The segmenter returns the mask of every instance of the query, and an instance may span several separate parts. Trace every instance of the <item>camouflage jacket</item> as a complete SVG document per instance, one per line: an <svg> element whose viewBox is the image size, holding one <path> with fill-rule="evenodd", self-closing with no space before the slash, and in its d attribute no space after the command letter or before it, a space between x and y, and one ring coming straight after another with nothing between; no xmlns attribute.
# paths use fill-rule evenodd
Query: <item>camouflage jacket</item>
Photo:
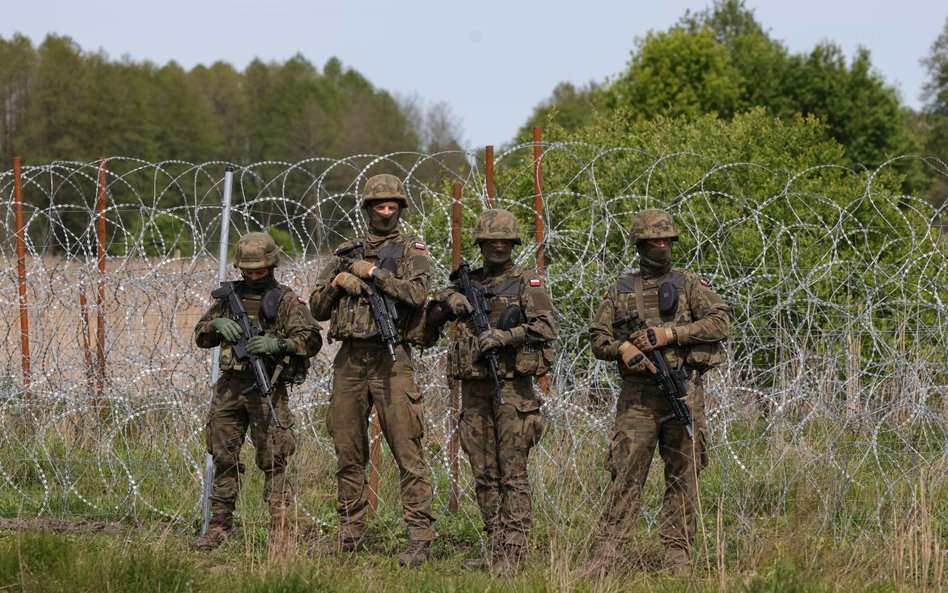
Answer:
<svg viewBox="0 0 948 593"><path fill-rule="evenodd" d="M719 344L729 336L729 307L722 298L712 291L707 283L691 272L674 268L661 277L643 278L640 273L620 277L608 290L589 328L592 351L597 359L618 361L619 372L624 378L633 376L620 359L618 348L634 330L629 324L613 327L613 321L626 319L632 311L637 311L648 327L664 326L674 328L678 342L662 349L673 370L686 365L702 372L723 362L723 350ZM663 314L659 309L659 289L665 283L670 283L677 292L677 307Z"/></svg>
<svg viewBox="0 0 948 593"><path fill-rule="evenodd" d="M498 276L488 277L483 268L473 270L470 275L471 282L481 284L491 290L489 319L491 328L498 328L498 323L506 308L515 305L521 308L519 324L510 329L514 331L516 344L500 349L500 374L507 378L518 376L541 376L546 374L554 358L552 344L559 332L554 307L541 275L530 269L511 266ZM457 338L449 345L448 374L456 379L477 379L490 377L486 363L478 359L479 352L477 338L471 320L458 322ZM434 302L441 302L452 292L458 292L459 288L455 286L443 290ZM447 313L445 317L450 319L451 315Z"/></svg>
<svg viewBox="0 0 948 593"><path fill-rule="evenodd" d="M288 383L303 383L309 364L309 359L318 353L322 345L319 327L302 300L289 287L279 284L265 292L259 294L246 292L241 281L236 281L235 287L252 322L263 329L265 335L286 340L286 353L282 356L264 357L271 375L281 361L284 366L278 379ZM222 341L221 337L211 326L211 320L220 317L233 318L227 299L220 299L215 301L198 322L194 328L195 343L202 348L210 348L221 345L220 367L223 372L252 373L249 363L237 359L230 344ZM260 314L261 304L265 293L274 290L282 291L275 319L269 321Z"/></svg>
<svg viewBox="0 0 948 593"><path fill-rule="evenodd" d="M406 340L409 327L416 324L423 311L433 272L432 260L425 244L417 238L400 233L374 249L367 248L356 254L380 267L375 283L379 290L397 300L398 319L396 325L400 340ZM364 238L343 243L330 258L321 271L309 299L310 310L317 321L331 320L329 337L336 340L371 339L377 337L378 333L367 301L364 296L350 296L341 289L332 286L331 281L340 272L349 271L350 264L337 254L358 243L364 243Z"/></svg>

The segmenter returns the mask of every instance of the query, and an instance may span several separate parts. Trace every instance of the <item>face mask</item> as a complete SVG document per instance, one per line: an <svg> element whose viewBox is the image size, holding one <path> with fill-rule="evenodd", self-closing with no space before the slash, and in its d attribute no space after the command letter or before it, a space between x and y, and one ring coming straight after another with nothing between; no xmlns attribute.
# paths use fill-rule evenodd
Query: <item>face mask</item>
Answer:
<svg viewBox="0 0 948 593"><path fill-rule="evenodd" d="M497 267L505 265L511 261L512 250L513 246L511 242L496 243L491 241L482 241L479 245L484 262L486 267Z"/></svg>
<svg viewBox="0 0 948 593"><path fill-rule="evenodd" d="M664 247L660 247L652 245L647 242L638 243L637 249L640 256L640 268L645 276L650 276L661 275L667 272L671 266L671 258L672 252L671 245Z"/></svg>
<svg viewBox="0 0 948 593"><path fill-rule="evenodd" d="M252 280L242 274L244 285L250 292L257 293L261 293L270 288L274 287L277 284L271 270L265 277L256 280Z"/></svg>
<svg viewBox="0 0 948 593"><path fill-rule="evenodd" d="M368 214L370 230L379 235L386 235L391 233L396 230L400 215L401 208L394 214L388 217L383 216L377 212L372 208L368 208Z"/></svg>

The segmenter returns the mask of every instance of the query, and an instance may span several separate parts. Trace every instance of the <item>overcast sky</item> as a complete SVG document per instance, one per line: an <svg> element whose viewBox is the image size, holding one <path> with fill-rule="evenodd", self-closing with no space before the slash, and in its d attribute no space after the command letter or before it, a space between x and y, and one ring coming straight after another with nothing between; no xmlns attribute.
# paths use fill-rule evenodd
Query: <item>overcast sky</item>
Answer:
<svg viewBox="0 0 948 593"><path fill-rule="evenodd" d="M111 59L128 58L160 64L173 60L187 68L223 60L242 70L254 58L281 62L298 53L320 68L332 55L364 75L376 86L401 96L416 95L429 103L446 102L460 121L466 148L508 142L538 104L563 80L579 84L612 76L624 69L636 39L651 30L664 31L689 9L696 12L710 6L712 1L670 0L485 0L462 2L455 0L227 0L165 0L145 3L128 0L31 0L27 3L0 0L0 36L7 39L19 31L39 44L48 32L70 36L86 51L103 50ZM888 83L898 88L905 103L918 109L925 72L920 64L944 26L948 12L946 0L770 0L747 0L759 22L792 51L807 51L820 41L833 40L851 57L860 44L870 49L873 63Z"/></svg>

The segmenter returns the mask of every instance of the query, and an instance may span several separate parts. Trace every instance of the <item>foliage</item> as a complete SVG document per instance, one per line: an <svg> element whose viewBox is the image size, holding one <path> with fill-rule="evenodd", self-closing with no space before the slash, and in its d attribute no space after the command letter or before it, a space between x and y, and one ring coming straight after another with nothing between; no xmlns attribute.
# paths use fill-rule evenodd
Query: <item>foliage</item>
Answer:
<svg viewBox="0 0 948 593"><path fill-rule="evenodd" d="M925 149L925 154L934 158L930 161L931 175L934 179L928 193L930 201L937 206L945 204L948 199L948 182L945 175L948 170L948 18L942 31L932 45L929 55L922 61L928 72L929 78L924 87L925 106L918 122Z"/></svg>
<svg viewBox="0 0 948 593"><path fill-rule="evenodd" d="M875 169L896 155L917 152L921 145L911 129L911 113L901 105L898 94L874 72L868 50L862 49L849 61L839 46L830 42L820 43L810 51L792 55L780 41L772 39L742 0L716 0L711 8L697 13L687 12L676 26L662 32L651 32L637 42L626 70L587 96L591 99L601 93L601 107L637 121L671 116L694 118L704 114L715 114L725 119L758 107L788 123L800 115L817 117L826 123L826 134L840 144L844 152L836 163L855 168ZM569 94L562 97L554 96L536 109L530 120L559 119L558 107L570 108L560 128L573 131L595 120L595 110L578 111L571 108L575 102ZM918 192L929 182L915 161L906 160L895 164L903 176L903 191ZM519 137L526 140L522 128Z"/></svg>
<svg viewBox="0 0 948 593"><path fill-rule="evenodd" d="M299 161L315 156L341 157L354 154L425 150L419 137L427 131L415 127L444 117L447 108L438 105L415 121L388 92L376 88L364 77L332 57L321 71L299 54L280 64L254 60L242 73L222 61L186 71L174 62L159 67L149 62L112 61L102 52L88 53L67 37L50 35L35 49L28 38L17 34L10 40L0 39L0 159L7 162L18 153L29 163L68 160L88 161L100 155L129 156L153 161L171 159L198 162L217 159L238 163L265 160ZM446 147L457 146L457 133L442 122L436 141Z"/></svg>

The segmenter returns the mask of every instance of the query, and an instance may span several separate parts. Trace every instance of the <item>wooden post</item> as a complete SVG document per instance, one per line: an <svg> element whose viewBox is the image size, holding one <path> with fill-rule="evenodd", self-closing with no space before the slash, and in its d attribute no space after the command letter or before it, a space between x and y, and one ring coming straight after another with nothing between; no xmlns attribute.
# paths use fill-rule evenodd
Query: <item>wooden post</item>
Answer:
<svg viewBox="0 0 948 593"><path fill-rule="evenodd" d="M459 427L457 421L460 414L461 400L459 381L454 379L449 379L450 390L451 412L449 417L450 427L449 458L450 485L449 506L449 511L453 513L457 512L459 505ZM452 218L452 269L457 269L461 260L461 186L458 182L453 187ZM458 333L457 322L452 322L449 339L452 344L456 342ZM492 188L489 180L488 185L489 196ZM488 171L492 174L492 166L488 165ZM489 173L488 179L493 180ZM487 148L492 151L492 146ZM493 161L489 158L488 163Z"/></svg>
<svg viewBox="0 0 948 593"><path fill-rule="evenodd" d="M485 150L486 176L487 208L494 208L494 198L495 194L494 177L494 150L492 145L488 145ZM458 261L454 266L460 265Z"/></svg>
<svg viewBox="0 0 948 593"><path fill-rule="evenodd" d="M27 400L31 399L31 377L29 331L25 252L25 225L23 217L22 202L21 158L18 156L13 159L14 174L16 231L17 267L19 307L22 379L24 391L24 398Z"/></svg>
<svg viewBox="0 0 948 593"><path fill-rule="evenodd" d="M535 239L537 247L536 256L536 270L542 275L544 267L544 207L542 195L542 164L541 129L536 125L533 130L534 182L535 192L534 196L535 216ZM539 377L538 383L541 391L545 396L549 390L548 379L546 375Z"/></svg>
<svg viewBox="0 0 948 593"><path fill-rule="evenodd" d="M99 161L96 229L97 235L97 245L98 283L96 295L96 357L97 367L96 372L98 407L101 416L105 411L101 404L104 396L106 367L105 350L105 281L104 277L106 269L105 255L106 235L105 217L107 173L105 157L100 157Z"/></svg>

